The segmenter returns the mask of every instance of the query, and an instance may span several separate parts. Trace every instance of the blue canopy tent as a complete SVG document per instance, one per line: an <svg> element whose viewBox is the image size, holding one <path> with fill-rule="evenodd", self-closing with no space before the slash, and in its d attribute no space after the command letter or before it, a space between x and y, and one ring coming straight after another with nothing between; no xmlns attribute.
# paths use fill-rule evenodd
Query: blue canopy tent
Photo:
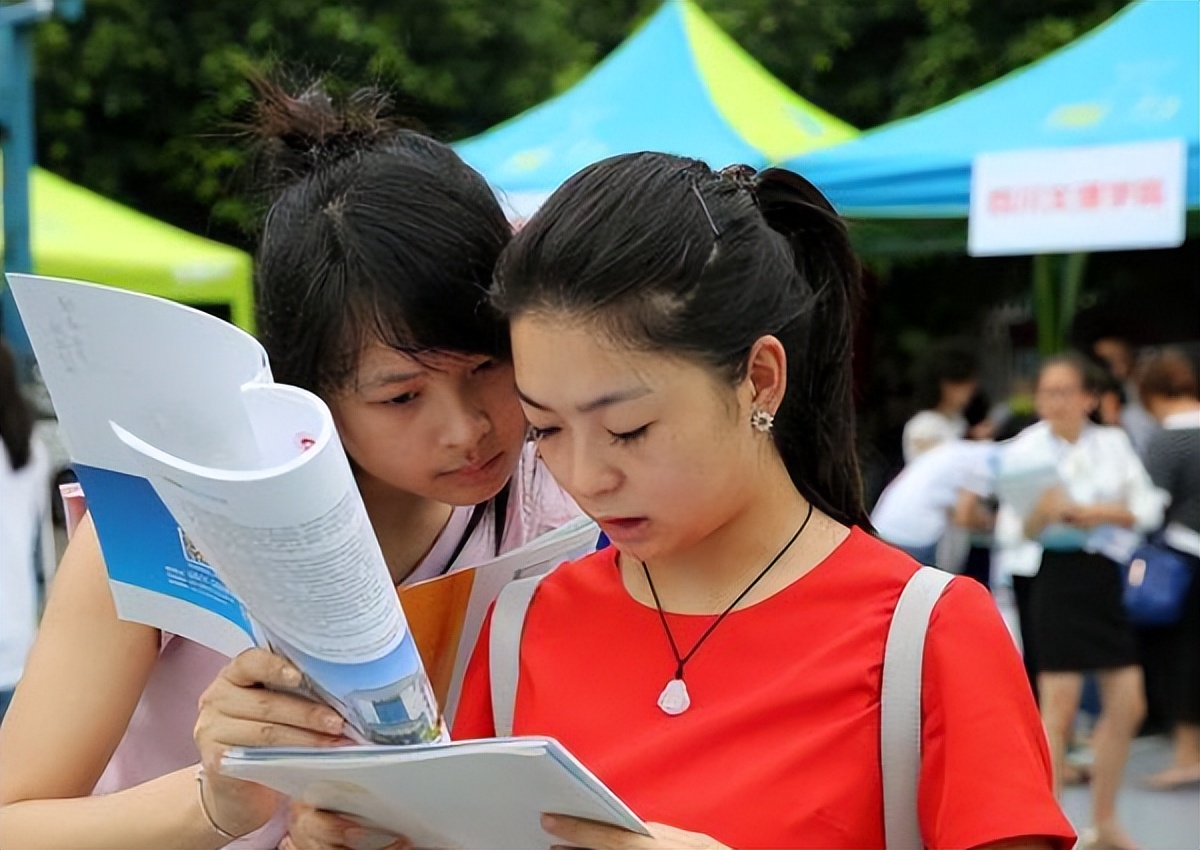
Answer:
<svg viewBox="0 0 1200 850"><path fill-rule="evenodd" d="M981 152L1111 144L1183 137L1187 146L1187 201L1189 209L1200 207L1200 4L1192 0L1159 0L1133 4L1084 37L1032 64L924 113L876 128L843 145L794 158L787 164L818 184L845 215L858 218L962 218L967 215L972 161Z"/></svg>
<svg viewBox="0 0 1200 850"><path fill-rule="evenodd" d="M455 144L457 152L488 179L516 217L528 216L560 184L581 168L611 155L642 150L658 150L702 159L717 167L739 162L762 168L802 152L842 142L857 135L856 130L805 101L773 77L688 0L668 0L636 32L570 90L478 136Z"/></svg>
<svg viewBox="0 0 1200 850"><path fill-rule="evenodd" d="M965 250L972 162L981 153L1010 150L1102 145L1170 139L1184 139L1187 159L1186 188L1189 234L1197 232L1200 183L1200 6L1195 0L1153 0L1132 4L1087 35L1032 64L924 113L879 127L837 147L800 156L786 163L816 183L854 224L857 241L863 253L887 256ZM1048 352L1063 347L1082 281L1086 254L1072 254L1061 263L1045 254L1034 260L1034 297L1039 320L1039 348Z"/></svg>

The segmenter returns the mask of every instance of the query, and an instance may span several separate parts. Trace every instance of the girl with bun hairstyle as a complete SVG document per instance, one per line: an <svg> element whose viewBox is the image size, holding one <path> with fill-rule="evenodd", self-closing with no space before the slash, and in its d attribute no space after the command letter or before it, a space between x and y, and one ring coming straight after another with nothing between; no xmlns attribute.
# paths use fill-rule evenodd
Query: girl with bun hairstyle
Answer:
<svg viewBox="0 0 1200 850"><path fill-rule="evenodd" d="M512 230L486 182L446 146L388 120L386 97L367 89L338 104L316 85L295 96L268 82L257 81L257 134L274 200L265 220L257 254L256 289L259 330L277 381L313 390L329 404L390 571L397 584L428 578L517 547L579 514L539 463L516 395L506 327L486 301L494 265ZM74 535L62 562L29 664L0 735L0 840L6 847L169 848L274 848L285 830L283 799L265 787L220 776L217 764L226 746L263 744L336 745L343 742L341 719L330 707L268 689L295 683L295 668L264 650L249 650L232 661L185 639L116 618L95 529L86 519Z"/></svg>

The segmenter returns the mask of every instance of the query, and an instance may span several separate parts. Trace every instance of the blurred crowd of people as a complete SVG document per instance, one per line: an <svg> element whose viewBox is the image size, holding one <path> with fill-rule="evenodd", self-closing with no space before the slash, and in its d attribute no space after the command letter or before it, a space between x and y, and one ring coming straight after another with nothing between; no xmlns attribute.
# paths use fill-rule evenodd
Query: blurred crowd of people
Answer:
<svg viewBox="0 0 1200 850"><path fill-rule="evenodd" d="M883 490L871 513L879 536L926 564L969 575L1014 604L1017 635L1050 742L1057 784L1091 780L1097 839L1106 846L1133 846L1116 820L1116 796L1132 738L1141 730L1173 734L1174 761L1142 782L1163 790L1200 782L1200 582L1194 576L1200 565L1200 412L1195 364L1179 349L1138 352L1122 337L1098 338L1088 351L1063 354L1044 361L1036 378L1031 407L1021 402L990 406L980 389L978 358L968 346L950 343L934 347L923 370L920 406L903 430L904 467ZM1148 541L1186 558L1192 578L1180 615L1167 625L1140 626L1131 621L1124 604L1126 573L1135 548ZM1067 759L1078 733L1080 704L1091 718L1090 759Z"/></svg>

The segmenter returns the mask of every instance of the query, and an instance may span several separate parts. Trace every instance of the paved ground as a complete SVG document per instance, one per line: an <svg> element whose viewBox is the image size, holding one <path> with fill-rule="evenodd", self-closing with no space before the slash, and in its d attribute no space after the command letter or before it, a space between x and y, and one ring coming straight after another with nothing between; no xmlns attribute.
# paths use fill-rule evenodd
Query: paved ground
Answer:
<svg viewBox="0 0 1200 850"><path fill-rule="evenodd" d="M1163 737L1144 737L1134 742L1118 802L1118 812L1130 834L1139 842L1143 850L1195 850L1200 847L1200 785L1193 785L1185 789L1169 792L1145 790L1136 783L1137 778L1167 766L1170 754L1169 742ZM1090 824L1090 800L1088 786L1083 785L1066 788L1062 806L1073 823L1080 832Z"/></svg>

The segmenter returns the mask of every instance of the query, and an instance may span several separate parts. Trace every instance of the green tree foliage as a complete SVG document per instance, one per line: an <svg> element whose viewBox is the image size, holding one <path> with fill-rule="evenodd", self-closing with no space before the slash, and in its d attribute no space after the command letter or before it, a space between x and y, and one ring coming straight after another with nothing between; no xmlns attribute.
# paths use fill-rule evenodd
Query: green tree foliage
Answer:
<svg viewBox="0 0 1200 850"><path fill-rule="evenodd" d="M211 0L196 4L162 0L90 0L83 19L73 25L55 20L41 27L37 49L39 159L46 166L93 189L188 228L236 241L255 215L237 178L248 148L234 127L241 106L249 99L246 71L283 69L302 80L321 75L334 90L369 82L395 93L400 112L439 137L456 138L512 116L549 95L586 70L590 50L571 30L568 7L554 0L357 0L333 4L314 0Z"/></svg>
<svg viewBox="0 0 1200 850"><path fill-rule="evenodd" d="M399 111L442 139L454 139L477 133L524 110L573 84L658 7L658 0L349 0L333 4L314 0L209 0L199 4L168 0L90 0L79 23L51 21L39 31L37 81L40 162L63 175L161 218L230 241L240 241L256 216L238 179L247 151L231 124L249 96L245 70L286 68L299 77L322 75L333 88L373 82L395 93ZM1069 42L1120 9L1120 0L702 0L699 5L772 72L813 102L858 126L869 127L937 105Z"/></svg>

